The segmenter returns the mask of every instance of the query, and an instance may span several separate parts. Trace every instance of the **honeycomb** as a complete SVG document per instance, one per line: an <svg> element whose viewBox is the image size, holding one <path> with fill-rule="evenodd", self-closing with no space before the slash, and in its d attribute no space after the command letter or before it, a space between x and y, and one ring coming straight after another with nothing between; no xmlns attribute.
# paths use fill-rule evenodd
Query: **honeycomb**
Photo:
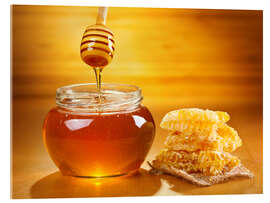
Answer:
<svg viewBox="0 0 270 203"><path fill-rule="evenodd" d="M219 151L232 152L242 145L242 141L238 134L236 130L226 124L220 124L222 125L218 125L217 129L215 131L212 135L206 135L202 136L202 134L193 133L191 134L183 133L178 131L174 131L170 132L166 139L165 143L165 147L174 150L196 151L199 150L214 150Z"/></svg>
<svg viewBox="0 0 270 203"><path fill-rule="evenodd" d="M188 152L180 150L179 151L175 151L164 149L160 153L156 158L154 165L158 165L164 163L174 167L178 169L184 170L189 173L201 173L207 176L219 175L226 171L230 171L234 167L239 165L240 161L238 158L226 152L210 151L204 151Z"/></svg>
<svg viewBox="0 0 270 203"><path fill-rule="evenodd" d="M170 165L178 169L184 170L189 173L200 173L207 176L212 176L224 173L224 171L228 171L240 164L240 161L237 157L230 154L232 152L242 145L242 141L236 130L225 123L230 120L230 116L228 113L220 111L204 110L196 108L184 108L186 109L175 110L166 114L162 120L160 126L164 129L168 130L169 132L165 141L165 147L156 158L153 163L158 167L163 163Z"/></svg>

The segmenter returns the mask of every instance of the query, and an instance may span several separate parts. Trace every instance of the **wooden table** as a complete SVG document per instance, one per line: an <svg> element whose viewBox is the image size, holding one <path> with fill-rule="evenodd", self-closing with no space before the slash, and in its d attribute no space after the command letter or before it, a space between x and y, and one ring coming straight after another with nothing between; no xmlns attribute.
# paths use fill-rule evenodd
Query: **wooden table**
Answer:
<svg viewBox="0 0 270 203"><path fill-rule="evenodd" d="M186 182L180 179L167 175L154 176L147 173L148 167L146 163L143 164L139 175L127 178L109 178L104 180L100 180L66 177L61 175L51 160L43 144L41 133L43 120L48 110L50 105L53 106L53 100L43 99L23 99L15 99L13 103L13 182L13 198L69 197L116 196L134 196L192 194L230 194L253 193L262 193L262 112L260 108L256 107L256 111L251 111L245 108L236 109L230 112L232 117L230 124L237 129L244 143L234 154L240 157L244 165L250 169L255 175L254 179L245 179L241 178L209 187L199 187ZM152 160L162 147L166 132L158 127L155 140L150 152L145 160ZM169 109L163 107L163 105L152 106L151 110L158 125L162 117Z"/></svg>
<svg viewBox="0 0 270 203"><path fill-rule="evenodd" d="M156 176L146 173L149 168L145 162L138 175L127 178L89 179L65 177L60 174L47 153L42 141L42 124L47 112L55 105L55 88L73 83L94 82L94 74L80 61L79 48L80 40L85 27L95 22L96 9L89 7L15 6L13 10L12 61L13 80L12 93L12 198L78 197L176 195L195 194L231 194L262 193L262 37L262 11L230 11L173 9L113 8L109 10L108 26L115 32L117 42L116 55L112 63L103 73L103 81L140 85L144 96L144 104L148 106L154 117L157 127L156 137L146 160L152 160L162 147L167 133L158 126L162 118L170 110L185 107L195 107L222 110L229 112L231 116L229 124L237 130L244 143L234 154L240 157L244 165L254 173L255 177L251 179L238 178L225 183L207 187L198 187L173 176L165 175Z"/></svg>

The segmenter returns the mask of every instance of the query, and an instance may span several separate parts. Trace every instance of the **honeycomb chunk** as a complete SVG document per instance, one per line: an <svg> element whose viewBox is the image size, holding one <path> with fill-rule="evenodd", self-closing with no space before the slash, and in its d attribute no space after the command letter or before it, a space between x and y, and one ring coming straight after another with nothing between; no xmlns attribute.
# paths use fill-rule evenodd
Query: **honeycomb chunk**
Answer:
<svg viewBox="0 0 270 203"><path fill-rule="evenodd" d="M200 173L206 176L212 176L224 173L224 172L229 171L240 164L240 160L236 157L226 152L208 151L199 151L193 152L179 151L175 151L163 149L153 162L153 166L158 169L160 165L164 163L172 166L178 169L184 170L189 173Z"/></svg>
<svg viewBox="0 0 270 203"><path fill-rule="evenodd" d="M230 119L229 115L225 112L217 111L217 112L209 110L203 110L195 108L191 108L187 109L183 109L172 111L166 114L162 120L160 126L165 129L172 131L177 131L185 134L186 135L196 134L199 136L207 137L209 136L214 137L216 133L217 127L218 124L222 124Z"/></svg>
<svg viewBox="0 0 270 203"><path fill-rule="evenodd" d="M183 109L175 110L168 113L164 116L160 125L163 128L169 130L178 130L179 132L178 126L175 126L175 124L180 123L185 123L186 125L190 123L194 123L199 124L205 126L211 126L214 124L222 122L222 123L227 122L230 118L230 116L225 112L217 111L217 112L209 110L204 110L196 108L185 108Z"/></svg>
<svg viewBox="0 0 270 203"><path fill-rule="evenodd" d="M215 138L217 134L217 127L218 127L216 123L211 123L203 122L197 121L199 122L187 121L181 121L183 122L175 121L171 121L167 123L166 126L172 132L179 132L183 133L186 136L191 136L189 135L195 134L198 136L207 137L211 137Z"/></svg>
<svg viewBox="0 0 270 203"><path fill-rule="evenodd" d="M219 124L217 130L218 136L222 137L223 139L222 143L223 147L223 150L226 151L231 152L235 150L242 145L242 141L240 137L238 135L237 131L231 127L226 124Z"/></svg>
<svg viewBox="0 0 270 203"><path fill-rule="evenodd" d="M222 125L218 125L217 131L213 135L209 134L210 135L204 134L197 134L195 133L191 134L187 134L176 131L170 133L167 137L165 143L165 147L171 150L182 150L189 151L205 150L203 151L210 150L223 151L228 152L232 152L242 145L242 141L238 134L236 130L226 124L220 124Z"/></svg>
<svg viewBox="0 0 270 203"><path fill-rule="evenodd" d="M177 132L173 132L168 135L165 141L165 148L172 150L182 150L190 152L195 151L202 150L206 151L207 150L213 150L222 151L224 145L222 144L224 139L222 137L218 136L212 138L209 136L207 137L199 136L196 134L186 135L180 132L175 131Z"/></svg>

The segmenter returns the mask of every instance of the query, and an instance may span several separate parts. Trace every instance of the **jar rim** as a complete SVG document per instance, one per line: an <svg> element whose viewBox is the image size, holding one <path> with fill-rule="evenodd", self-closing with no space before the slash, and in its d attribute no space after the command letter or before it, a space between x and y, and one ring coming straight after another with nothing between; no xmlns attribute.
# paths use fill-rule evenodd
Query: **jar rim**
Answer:
<svg viewBox="0 0 270 203"><path fill-rule="evenodd" d="M129 110L136 108L140 105L142 99L141 90L138 86L126 84L110 83L102 83L100 92L99 93L95 83L81 83L79 84L74 84L61 87L56 89L56 104L61 107L66 108L70 110L76 111L99 112L111 112Z"/></svg>

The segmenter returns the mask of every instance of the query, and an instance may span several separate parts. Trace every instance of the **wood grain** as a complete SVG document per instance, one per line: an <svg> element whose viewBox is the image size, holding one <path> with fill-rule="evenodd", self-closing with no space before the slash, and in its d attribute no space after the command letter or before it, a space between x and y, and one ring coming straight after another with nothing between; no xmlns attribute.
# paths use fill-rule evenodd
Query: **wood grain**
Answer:
<svg viewBox="0 0 270 203"><path fill-rule="evenodd" d="M12 125L12 198L71 197L155 195L262 193L262 83L263 70L262 66L263 26L263 11L170 9L152 8L109 8L107 26L114 32L116 43L115 57L110 65L104 69L102 80L106 82L134 84L142 88L144 99L143 103L150 109L158 126L164 114L173 109L185 107L195 107L224 110L230 113L232 118L230 124L238 131L245 144L236 153L244 163L255 175L254 180L238 179L208 188L199 188L171 176L151 177L146 173L147 165L144 163L140 174L134 178L122 180L105 180L98 182L90 180L62 177L50 159L43 145L41 136L43 120L46 114L55 104L55 90L59 87L75 83L95 82L94 73L80 58L80 42L85 28L95 22L97 7L28 6L11 6L12 16L11 35L12 57L12 92L13 98ZM158 127L155 141L147 158L151 160L162 146L167 132Z"/></svg>

